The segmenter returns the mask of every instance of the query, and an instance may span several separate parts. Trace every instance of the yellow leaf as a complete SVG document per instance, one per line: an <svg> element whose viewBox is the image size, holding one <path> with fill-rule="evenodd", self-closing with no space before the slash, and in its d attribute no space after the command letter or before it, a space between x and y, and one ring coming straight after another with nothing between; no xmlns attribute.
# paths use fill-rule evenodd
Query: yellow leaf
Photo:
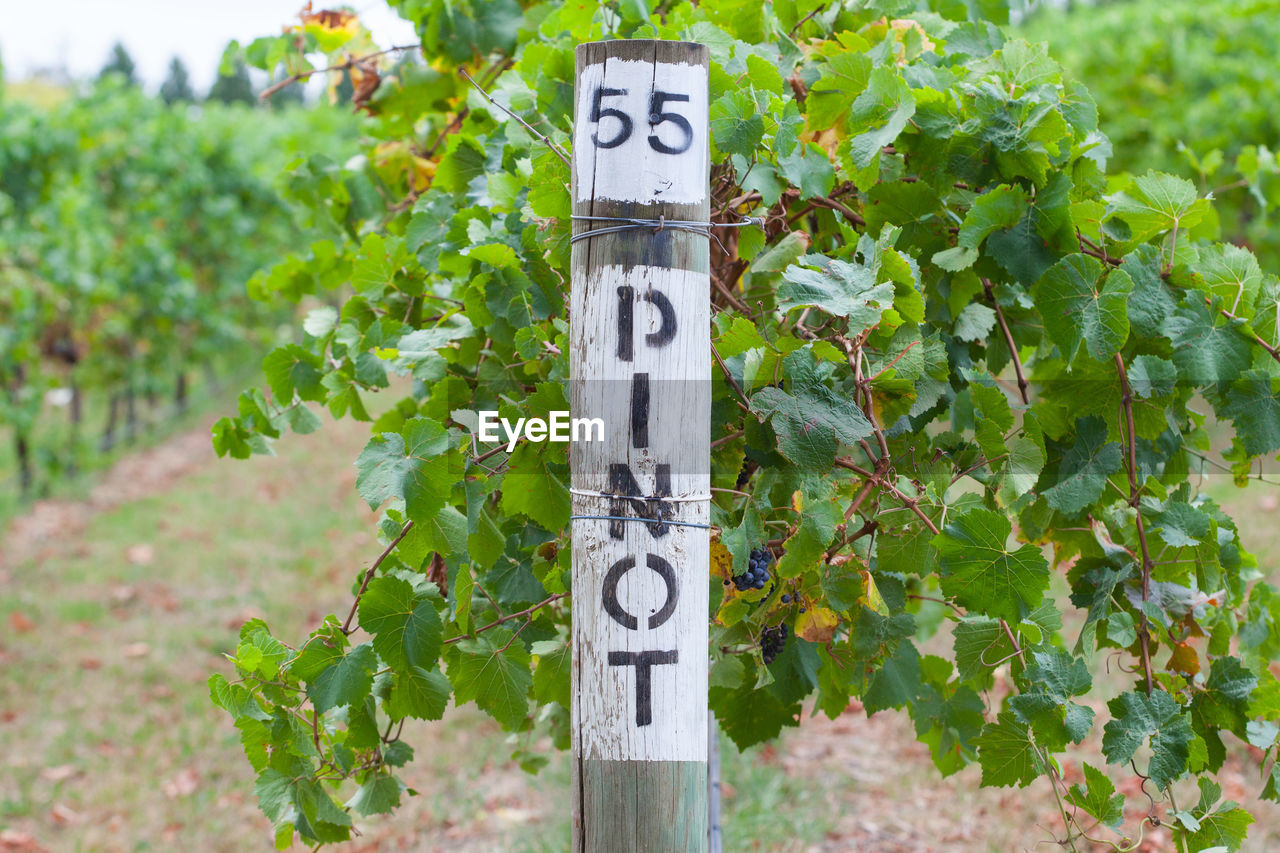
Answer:
<svg viewBox="0 0 1280 853"><path fill-rule="evenodd" d="M717 538L710 542L710 576L726 579L732 579L732 556L728 550Z"/></svg>
<svg viewBox="0 0 1280 853"><path fill-rule="evenodd" d="M895 31L900 43L896 52L901 53L897 64L906 65L909 58L905 54L904 48L908 30L914 30L919 33L921 44L921 52L934 52L936 48L936 43L930 39L923 27L916 21L909 19L896 19L889 22L890 28Z"/></svg>
<svg viewBox="0 0 1280 853"><path fill-rule="evenodd" d="M357 16L349 12L338 10L326 10L316 13L300 15L303 31L313 36L321 52L329 53L343 47L360 32L360 22Z"/></svg>
<svg viewBox="0 0 1280 853"><path fill-rule="evenodd" d="M883 616L888 617L890 613L886 603L879 592L872 575L869 571L862 571L864 591L863 603L871 610Z"/></svg>
<svg viewBox="0 0 1280 853"><path fill-rule="evenodd" d="M813 608L799 615L796 625L796 633L806 641L818 643L824 643L830 641L834 635L838 619L837 615L829 609L823 608Z"/></svg>
<svg viewBox="0 0 1280 853"><path fill-rule="evenodd" d="M437 162L414 155L413 160L414 165L413 180L413 186L416 191L423 192L428 188L436 172Z"/></svg>
<svg viewBox="0 0 1280 853"><path fill-rule="evenodd" d="M801 490L796 490L792 496L791 506L795 512L800 513L803 511L803 496Z"/></svg>
<svg viewBox="0 0 1280 853"><path fill-rule="evenodd" d="M815 143L827 153L829 157L834 158L838 157L838 149L841 141L846 134L842 132L842 128L829 128L818 131L801 133L801 141L811 141Z"/></svg>

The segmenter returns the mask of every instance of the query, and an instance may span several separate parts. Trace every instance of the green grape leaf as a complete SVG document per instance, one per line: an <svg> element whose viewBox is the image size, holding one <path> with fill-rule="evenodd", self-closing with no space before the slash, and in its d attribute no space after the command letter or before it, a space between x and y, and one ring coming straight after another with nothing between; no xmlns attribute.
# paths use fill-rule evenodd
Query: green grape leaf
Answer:
<svg viewBox="0 0 1280 853"><path fill-rule="evenodd" d="M1173 343L1173 359L1182 381L1197 386L1202 386L1235 379L1248 367L1251 359L1249 342L1229 325L1217 325L1215 316L1200 300L1191 300L1179 306L1174 314L1166 319L1164 330Z"/></svg>
<svg viewBox="0 0 1280 853"><path fill-rule="evenodd" d="M1086 763L1081 763L1086 785L1073 784L1066 794L1066 801L1080 808L1086 813L1100 822L1113 828L1119 827L1123 822L1124 795L1116 793L1114 783L1101 771Z"/></svg>
<svg viewBox="0 0 1280 853"><path fill-rule="evenodd" d="M809 236L801 231L792 231L787 233L777 242L755 257L749 268L752 273L780 273L797 262L810 246ZM720 350L722 356L730 357L748 349L766 345L755 324L743 317L733 317L730 328L721 339L722 346Z"/></svg>
<svg viewBox="0 0 1280 853"><path fill-rule="evenodd" d="M921 690L920 656L915 646L909 642L902 642L894 654L885 661L872 677L867 689L862 698L864 707L869 716L879 711L891 708L900 708L916 699Z"/></svg>
<svg viewBox="0 0 1280 853"><path fill-rule="evenodd" d="M849 140L849 158L854 166L861 169L871 166L884 147L892 144L907 125L917 108L911 87L896 68L891 65L880 65L873 68L867 79L867 85L850 106L848 128L857 135Z"/></svg>
<svg viewBox="0 0 1280 853"><path fill-rule="evenodd" d="M1256 258L1248 249L1230 244L1220 244L1201 250L1193 270L1200 275L1205 291L1220 299L1226 310L1235 315L1247 319L1253 316L1254 306L1262 285L1263 274Z"/></svg>
<svg viewBox="0 0 1280 853"><path fill-rule="evenodd" d="M1049 574L1048 565L1038 548L1028 544L1011 552L1005 544L1013 528L1007 516L983 508L973 508L953 518L933 541L940 555L940 572L943 592L960 606L1018 623L1025 613L1038 606L1048 586Z"/></svg>
<svg viewBox="0 0 1280 853"><path fill-rule="evenodd" d="M353 648L326 668L308 685L307 692L316 711L322 714L332 709L361 702L368 696L373 682L372 672L376 667L376 660L373 649L368 643Z"/></svg>
<svg viewBox="0 0 1280 853"><path fill-rule="evenodd" d="M1255 822L1255 818L1247 811L1229 802L1213 812L1198 818L1199 828L1195 831L1188 834L1187 841L1190 850L1205 851L1216 849L1224 849L1228 851L1236 851L1240 850L1246 838L1249 826Z"/></svg>
<svg viewBox="0 0 1280 853"><path fill-rule="evenodd" d="M961 341L974 342L981 341L987 338L995 327L996 321L996 312L991 307L975 302L965 306L958 315L952 332L954 336Z"/></svg>
<svg viewBox="0 0 1280 853"><path fill-rule="evenodd" d="M441 671L412 665L396 673L386 704L387 713L394 721L410 717L422 720L438 720L442 718L447 707L450 694L450 682Z"/></svg>
<svg viewBox="0 0 1280 853"><path fill-rule="evenodd" d="M1000 662L1008 659L1014 652L1013 646L997 620L968 614L954 627L953 638L957 675L963 681L971 681L983 685L990 683L995 666Z"/></svg>
<svg viewBox="0 0 1280 853"><path fill-rule="evenodd" d="M1156 690L1148 697L1137 691L1127 692L1107 703L1113 719L1104 726L1102 749L1109 763L1122 764L1132 759L1138 748L1149 738L1152 753L1147 772L1158 791L1180 777L1187 767L1193 733L1190 720L1176 700L1164 690Z"/></svg>
<svg viewBox="0 0 1280 853"><path fill-rule="evenodd" d="M427 669L433 668L440 651L443 627L440 619L430 598L416 595L409 581L394 577L378 577L370 582L359 604L358 613L360 627L373 635L373 647L383 661L394 670L402 671L412 666Z"/></svg>
<svg viewBox="0 0 1280 853"><path fill-rule="evenodd" d="M711 104L709 114L711 134L717 148L721 152L750 157L764 135L764 121L749 90L740 89L725 94Z"/></svg>
<svg viewBox="0 0 1280 853"><path fill-rule="evenodd" d="M1211 531L1212 520L1209 515L1185 502L1175 501L1169 503L1155 518L1151 530L1172 547L1196 547Z"/></svg>
<svg viewBox="0 0 1280 853"><path fill-rule="evenodd" d="M799 704L788 704L777 697L771 690L757 690L749 681L736 691L714 688L710 691L710 706L723 729L740 749L745 749L753 745L770 740L778 736L784 726L798 726L801 709Z"/></svg>
<svg viewBox="0 0 1280 853"><path fill-rule="evenodd" d="M293 403L295 391L302 400L318 402L323 402L325 398L324 388L321 384L321 359L296 344L291 344L274 350L263 360L263 369L277 404L283 407Z"/></svg>
<svg viewBox="0 0 1280 853"><path fill-rule="evenodd" d="M1040 762L1027 725L1021 722L1010 712L1002 712L997 717L996 722L987 724L975 741L982 770L982 787L1024 787L1030 784L1040 772Z"/></svg>
<svg viewBox="0 0 1280 853"><path fill-rule="evenodd" d="M433 514L443 508L453 481L448 458L449 438L443 427L433 421L418 417L406 421L400 433L382 433L373 437L357 459L357 488L372 510L388 499L403 498L409 519L426 523Z"/></svg>
<svg viewBox="0 0 1280 853"><path fill-rule="evenodd" d="M372 233L367 235L361 245L359 255L352 270L352 283L359 291L370 291L389 285L397 270L401 245L399 238L386 239L380 234Z"/></svg>
<svg viewBox="0 0 1280 853"><path fill-rule="evenodd" d="M1226 403L1219 408L1220 414L1233 422L1245 452L1250 456L1267 454L1280 449L1280 381L1261 368L1244 371L1231 385Z"/></svg>
<svg viewBox="0 0 1280 853"><path fill-rule="evenodd" d="M454 618L460 632L469 633L470 618L474 585L474 581L470 564L463 563L456 571L451 599L455 608Z"/></svg>
<svg viewBox="0 0 1280 853"><path fill-rule="evenodd" d="M1096 503L1105 491L1108 476L1118 470L1123 460L1123 450L1118 442L1107 443L1107 428L1104 420L1097 416L1089 416L1076 421L1076 442L1063 456L1056 483L1042 491L1051 508L1067 514L1075 514Z"/></svg>
<svg viewBox="0 0 1280 853"><path fill-rule="evenodd" d="M1251 695L1259 679L1235 657L1214 658L1202 691L1198 691L1192 701L1191 709L1193 718L1199 730L1203 731L1209 727L1225 729L1244 737L1249 716L1249 703Z"/></svg>
<svg viewBox="0 0 1280 853"><path fill-rule="evenodd" d="M822 74L810 89L811 101L806 107L806 122L810 128L821 130L837 126L847 114L854 101L867 86L873 67L872 59L867 55L847 50L830 57L823 66Z"/></svg>
<svg viewBox="0 0 1280 853"><path fill-rule="evenodd" d="M984 240L994 232L1014 227L1023 217L1029 201L1026 191L1019 186L1001 185L976 197L964 219L957 236L957 247L934 254L933 263L949 271L958 272L971 266L977 260L980 246Z"/></svg>
<svg viewBox="0 0 1280 853"><path fill-rule="evenodd" d="M1157 356L1144 354L1135 357L1127 372L1131 390L1138 399L1148 399L1168 395L1174 391L1177 378L1177 370L1173 363Z"/></svg>
<svg viewBox="0 0 1280 853"><path fill-rule="evenodd" d="M1132 334L1145 338L1156 337L1164 333L1164 325L1168 317L1173 314L1177 303L1161 275L1162 263L1157 247L1143 244L1125 256L1120 269L1129 275L1134 283L1134 288L1128 303L1128 311Z"/></svg>
<svg viewBox="0 0 1280 853"><path fill-rule="evenodd" d="M1133 179L1127 192L1118 193L1111 200L1111 210L1129 225L1133 241L1144 241L1156 234L1177 228L1184 231L1200 222L1210 208L1207 202L1197 198L1195 187L1191 182L1168 174L1149 172Z"/></svg>
<svg viewBox="0 0 1280 853"><path fill-rule="evenodd" d="M399 806L404 786L391 774L375 774L363 784L346 804L346 807L363 816L390 813Z"/></svg>
<svg viewBox="0 0 1280 853"><path fill-rule="evenodd" d="M1103 278L1103 268L1101 262L1087 255L1075 254L1064 258L1046 272L1034 288L1035 301L1047 331L1068 361L1074 358L1082 342L1093 358L1106 361L1122 348L1130 332L1127 302L1135 286L1131 277L1122 269L1113 270Z"/></svg>
<svg viewBox="0 0 1280 853"><path fill-rule="evenodd" d="M553 470L551 457L556 451L547 449L554 445L525 442L518 446L510 458L507 485L502 494L501 509L508 513L520 513L532 519L547 530L558 531L568 523L571 512L569 491L560 474Z"/></svg>
<svg viewBox="0 0 1280 853"><path fill-rule="evenodd" d="M457 653L448 658L448 676L453 688L456 701L460 704L473 701L509 730L518 728L528 712L528 692L532 682L529 652L506 628L495 628L476 639L463 640L456 645Z"/></svg>
<svg viewBox="0 0 1280 853"><path fill-rule="evenodd" d="M768 386L755 393L750 400L752 410L770 421L778 438L778 446L783 455L801 467L819 471L829 470L835 455L838 441L847 445L854 443L873 434L872 424L854 401L838 393L826 384L825 378L830 371L815 359L811 351L805 348L788 355L784 361L790 381L790 392Z"/></svg>
<svg viewBox="0 0 1280 853"><path fill-rule="evenodd" d="M552 641L543 641L534 644L533 653L539 657L534 671L532 684L535 698L540 703L556 702L565 708L570 708L571 690L570 678L572 658L570 644Z"/></svg>
<svg viewBox="0 0 1280 853"><path fill-rule="evenodd" d="M1011 698L1010 707L1022 720L1030 725L1038 743L1056 751L1065 748L1067 742L1081 743L1090 730L1094 715L1093 709L1070 702L1072 697L1086 694L1092 685L1092 678L1084 661L1058 649L1036 650L1030 656L1032 661L1022 676L1028 684L1024 692Z"/></svg>
<svg viewBox="0 0 1280 853"><path fill-rule="evenodd" d="M273 718L244 685L229 683L226 677L221 674L215 674L209 677L208 683L212 702L218 707L223 708L236 720L245 718L267 722Z"/></svg>
<svg viewBox="0 0 1280 853"><path fill-rule="evenodd" d="M835 316L849 318L848 334L855 335L877 324L883 311L892 305L895 289L892 283L877 284L874 271L870 268L838 260L824 258L822 271L816 271L803 266L789 266L783 273L784 283L778 287L779 307L785 310L802 306L813 306Z"/></svg>
<svg viewBox="0 0 1280 853"><path fill-rule="evenodd" d="M832 191L835 183L835 171L825 152L811 143L798 145L790 155L779 158L778 164L781 172L791 185L799 188L802 198L825 197Z"/></svg>

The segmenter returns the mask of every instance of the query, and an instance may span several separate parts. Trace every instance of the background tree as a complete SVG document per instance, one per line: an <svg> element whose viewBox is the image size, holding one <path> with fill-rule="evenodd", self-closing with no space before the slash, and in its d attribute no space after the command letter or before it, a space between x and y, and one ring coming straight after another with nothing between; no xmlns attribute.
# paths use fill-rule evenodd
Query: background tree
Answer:
<svg viewBox="0 0 1280 853"><path fill-rule="evenodd" d="M129 85L137 85L135 74L135 64L127 50L122 43L118 42L113 46L110 57L99 74L99 79L103 79L111 75L119 75Z"/></svg>
<svg viewBox="0 0 1280 853"><path fill-rule="evenodd" d="M167 77L160 89L160 95L167 103L184 102L192 102L196 99L190 84L188 71L181 59L175 56L171 61Z"/></svg>
<svg viewBox="0 0 1280 853"><path fill-rule="evenodd" d="M231 73L220 73L210 89L206 99L210 101L217 101L228 104L235 103L256 104L256 98L247 67L243 61L235 63Z"/></svg>

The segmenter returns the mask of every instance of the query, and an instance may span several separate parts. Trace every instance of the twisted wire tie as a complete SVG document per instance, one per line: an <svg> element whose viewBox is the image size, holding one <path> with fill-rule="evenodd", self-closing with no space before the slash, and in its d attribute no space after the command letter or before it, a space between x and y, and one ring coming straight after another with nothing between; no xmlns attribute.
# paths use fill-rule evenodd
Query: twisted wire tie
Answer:
<svg viewBox="0 0 1280 853"><path fill-rule="evenodd" d="M659 511L657 520L640 517L599 515L571 515L570 520L586 519L591 520L626 521L657 525L680 526L711 530L716 528L715 526L695 523L667 520L663 520Z"/></svg>
<svg viewBox="0 0 1280 853"><path fill-rule="evenodd" d="M667 503L705 501L711 501L711 494L698 494L678 496L661 496L631 495L619 494L571 487L569 490L571 494L586 497L596 497L614 500L626 500L657 501Z"/></svg>
<svg viewBox="0 0 1280 853"><path fill-rule="evenodd" d="M657 519L652 519L636 516L590 515L580 514L571 515L569 520L599 520L636 522L660 526L664 525L690 527L701 529L717 529L714 525L668 520L663 519L661 502L676 502L710 501L711 495L661 496L625 495L573 488L569 488L572 495L607 498L613 500L635 500L660 502L657 508Z"/></svg>
<svg viewBox="0 0 1280 853"><path fill-rule="evenodd" d="M763 227L765 220L761 217L744 216L739 222L722 223L687 220L667 220L663 214L657 219L652 219L582 215L572 215L570 220L584 222L615 222L621 224L579 232L571 236L570 241L572 243L598 236L636 230L651 230L655 234L668 230L683 231L718 240L711 232L711 228L739 228L753 225Z"/></svg>

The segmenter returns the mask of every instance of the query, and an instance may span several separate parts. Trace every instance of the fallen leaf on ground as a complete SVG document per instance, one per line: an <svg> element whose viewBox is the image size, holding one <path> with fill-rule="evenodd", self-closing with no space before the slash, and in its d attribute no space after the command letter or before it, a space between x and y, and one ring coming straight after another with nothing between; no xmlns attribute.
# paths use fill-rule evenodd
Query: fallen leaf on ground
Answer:
<svg viewBox="0 0 1280 853"><path fill-rule="evenodd" d="M14 829L7 829L0 832L0 851L7 853L42 853L46 849L38 843L34 837L28 833Z"/></svg>
<svg viewBox="0 0 1280 853"><path fill-rule="evenodd" d="M32 631L37 627L35 622L20 611L13 611L10 615L9 620L11 628L18 633L26 633Z"/></svg>
<svg viewBox="0 0 1280 853"><path fill-rule="evenodd" d="M57 782L65 781L78 775L82 772L74 765L67 764L43 769L40 773L40 777L46 781Z"/></svg>
<svg viewBox="0 0 1280 853"><path fill-rule="evenodd" d="M50 818L56 824L74 825L83 822L85 816L63 803L55 803L50 811Z"/></svg>
<svg viewBox="0 0 1280 853"><path fill-rule="evenodd" d="M135 565L148 565L153 562L155 553L153 545L145 543L140 543L127 547L125 553L126 559L131 563Z"/></svg>
<svg viewBox="0 0 1280 853"><path fill-rule="evenodd" d="M131 658L143 657L149 654L151 650L149 645L143 642L139 642L124 646L122 651L125 656Z"/></svg>
<svg viewBox="0 0 1280 853"><path fill-rule="evenodd" d="M200 774L193 768L185 768L162 784L162 790L166 797L173 799L194 793L199 788Z"/></svg>

